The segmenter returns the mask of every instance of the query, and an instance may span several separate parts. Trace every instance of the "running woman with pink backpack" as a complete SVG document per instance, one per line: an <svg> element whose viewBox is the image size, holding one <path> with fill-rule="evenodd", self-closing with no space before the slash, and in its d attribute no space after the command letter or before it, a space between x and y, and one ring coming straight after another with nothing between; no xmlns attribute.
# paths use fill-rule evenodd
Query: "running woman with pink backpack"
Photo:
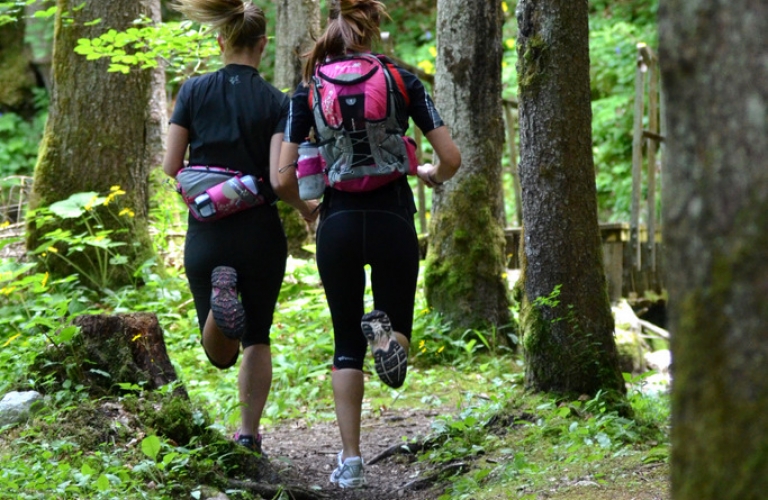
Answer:
<svg viewBox="0 0 768 500"><path fill-rule="evenodd" d="M375 0L342 0L330 11L327 27L309 55L304 71L304 83L294 92L280 157L280 171L273 181L276 193L299 209L297 171L290 166L298 166L299 148L313 134L326 179L316 240L316 259L332 317L335 347L332 380L337 419L343 445L330 481L343 488L361 488L365 483L360 444L361 413L364 390L363 366L369 344L379 378L394 389L403 385L406 375L419 263L419 249L414 220L416 208L407 175L416 175L431 188L451 179L460 166L461 156L423 84L412 74L371 52L373 42L380 38L379 21L386 13L382 2ZM412 146L405 137L409 116L422 131L440 160L437 164L416 165ZM365 310L366 265L370 266L374 305L372 311Z"/></svg>
<svg viewBox="0 0 768 500"><path fill-rule="evenodd" d="M241 420L235 439L242 446L261 453L260 419L268 398L272 377L270 333L274 310L284 275L287 256L287 242L274 200L270 179L276 172L289 104L288 97L263 79L258 70L266 43L266 19L262 10L249 0L176 0L175 7L190 19L207 24L217 33L225 65L222 69L187 80L180 89L170 122L166 153L163 164L164 172L179 181L180 191L190 206L184 256L185 270L193 296L204 350L211 363L221 370L236 365L241 347L243 351L238 380ZM297 196L293 203L309 221L313 219L316 202L302 202ZM197 188L207 180L212 181L205 191ZM184 159L188 150L190 167L184 168Z"/></svg>

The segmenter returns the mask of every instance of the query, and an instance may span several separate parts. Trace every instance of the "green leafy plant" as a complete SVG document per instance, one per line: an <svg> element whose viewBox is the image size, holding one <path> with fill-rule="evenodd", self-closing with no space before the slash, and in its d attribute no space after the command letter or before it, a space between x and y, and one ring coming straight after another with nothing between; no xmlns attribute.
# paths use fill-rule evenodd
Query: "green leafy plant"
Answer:
<svg viewBox="0 0 768 500"><path fill-rule="evenodd" d="M113 268L127 265L129 259L118 250L128 244L112 238L116 235L127 232L128 228L124 218L130 219L135 215L130 208L120 208L118 198L126 193L117 186L113 186L105 197L93 192L76 193L66 199L36 210L30 216L39 229L53 219L72 221L72 229L60 227L46 233L41 237L42 243L32 252L45 262L51 259L61 259L74 268L82 279L99 290L107 290ZM106 216L116 219L119 229L110 229L103 223ZM83 258L78 259L75 255Z"/></svg>
<svg viewBox="0 0 768 500"><path fill-rule="evenodd" d="M9 112L0 114L0 178L15 175L31 175L36 161L38 148L47 116L47 112L38 113L32 120L27 120L16 114Z"/></svg>

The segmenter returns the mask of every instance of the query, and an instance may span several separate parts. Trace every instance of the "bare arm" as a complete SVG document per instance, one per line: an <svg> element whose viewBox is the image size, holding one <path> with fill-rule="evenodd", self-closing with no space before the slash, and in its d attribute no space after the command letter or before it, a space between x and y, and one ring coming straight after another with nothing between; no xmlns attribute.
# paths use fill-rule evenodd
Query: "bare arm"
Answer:
<svg viewBox="0 0 768 500"><path fill-rule="evenodd" d="M424 181L428 186L433 187L447 181L455 175L461 165L461 155L458 148L451 138L446 126L441 126L429 132L425 136L432 146L438 160L436 165L427 163L418 167L417 172L418 177Z"/></svg>
<svg viewBox="0 0 768 500"><path fill-rule="evenodd" d="M319 203L315 200L307 201L300 199L295 164L298 158L298 145L294 143L286 142L275 144L275 135L273 138L271 148L278 147L279 155L274 154L275 149L271 149L271 158L279 158L275 163L271 161L270 172L270 179L275 193L284 201L298 210L303 218L309 222L315 221L318 214L316 209ZM279 134L282 142L283 134Z"/></svg>
<svg viewBox="0 0 768 500"><path fill-rule="evenodd" d="M163 170L169 176L175 178L176 174L184 165L184 159L189 142L189 131L185 128L175 124L171 124L168 131L167 140L167 147L163 162Z"/></svg>

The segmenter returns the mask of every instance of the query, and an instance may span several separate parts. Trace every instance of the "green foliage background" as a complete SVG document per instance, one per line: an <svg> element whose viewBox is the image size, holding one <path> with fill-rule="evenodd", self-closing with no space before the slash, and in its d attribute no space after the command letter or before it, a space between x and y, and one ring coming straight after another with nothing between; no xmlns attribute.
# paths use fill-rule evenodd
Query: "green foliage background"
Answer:
<svg viewBox="0 0 768 500"><path fill-rule="evenodd" d="M629 217L631 186L631 157L636 44L643 42L654 48L657 44L656 13L659 1L630 0L608 1L590 1L590 44L594 155L601 222L627 221ZM167 64L169 93L173 94L182 80L192 75L219 67L218 49L213 39L203 28L182 20L165 5L166 24L154 27L140 20L128 33L118 33L105 27L105 33L98 40L82 40L77 52L89 58L112 57L112 71L130 71L132 67L154 65L160 60ZM391 18L382 23L382 31L390 32L398 57L433 74L436 51L435 26L436 2L424 0L397 0L386 2ZM39 116L28 122L10 111L0 117L0 178L13 174L29 175L34 167L35 154L46 112L45 100L41 99ZM513 3L504 1L502 5L504 19L503 98L515 100L517 86L515 38L517 30ZM508 220L514 220L514 203L511 174L506 172L505 183ZM269 44L262 68L265 78L271 79L274 62L274 44ZM269 20L275 18L275 2L261 0L256 2L264 9ZM275 36L273 22L268 24L268 35ZM505 148L504 164L507 168L511 161ZM3 4L20 4L24 2L0 2L0 14ZM54 15L51 10L39 15Z"/></svg>
<svg viewBox="0 0 768 500"><path fill-rule="evenodd" d="M158 258L131 270L135 284L116 290L83 286L87 276L77 275L54 281L22 259L0 257L0 395L12 390L39 389L45 396L45 409L25 423L0 428L0 492L12 498L201 498L203 486L239 472L225 443L239 422L236 370L221 371L210 366L201 348L195 313L181 263L185 208L158 168L152 175L151 227ZM634 418L622 417L610 408L603 393L590 400L564 401L525 393L521 360L494 342L494 331L469 331L459 340L449 334L451 326L427 307L419 286L414 312L414 340L408 379L402 391L392 391L372 376L366 386L364 417L381 416L387 412L417 408L439 413L428 438L439 445L418 456L421 468L466 461L468 472L445 479L445 498L496 499L516 491L517 498L532 499L552 490L552 476L573 482L588 478L606 486L637 464L664 465L668 456L668 402L663 393L645 392L645 376L627 378ZM602 220L628 220L635 45L641 41L656 46L655 1L619 0L590 2L594 150ZM149 311L158 316L172 362L191 399L190 407L166 400L170 392L150 394L137 385L114 380L122 395L117 399L94 400L77 376L83 361L70 357L62 362L63 382L30 370L38 353L52 349L68 350L79 332L69 321L83 313L117 313ZM267 429L294 417L309 422L334 419L329 367L333 347L330 319L319 277L311 260L291 259L278 303L272 334L274 381L263 423ZM134 71L161 58L169 65L168 89L171 95L183 78L220 65L211 35L192 23L181 23L167 10L168 23L155 28L140 20L129 33L105 32L99 39L82 41L78 50L85 58L112 57L113 71ZM432 73L436 51L434 0L387 1L391 17L381 28L394 34L395 52L405 61ZM31 174L47 109L47 95L38 94L38 115L29 121L7 109L0 117L0 177ZM98 244L112 265L124 265L110 235L97 233L60 234L36 251L52 259L67 257L57 251L59 241L75 248ZM504 2L504 99L516 98L514 4ZM94 223L91 199L127 217L118 204L119 187L104 186L104 191L81 201L73 212L67 203L37 215L43 217L61 216L61 208ZM104 409L118 407L136 417L134 421L99 418ZM9 6L21 7L26 1L0 2L0 24ZM268 51L263 72L269 80L275 55ZM274 1L258 0L270 19L274 19ZM187 422L182 434L196 437L180 443L178 422ZM0 251L22 239L0 239ZM506 197L510 221L514 205L512 195ZM511 193L511 176L507 174L504 187ZM374 371L370 359L367 374Z"/></svg>

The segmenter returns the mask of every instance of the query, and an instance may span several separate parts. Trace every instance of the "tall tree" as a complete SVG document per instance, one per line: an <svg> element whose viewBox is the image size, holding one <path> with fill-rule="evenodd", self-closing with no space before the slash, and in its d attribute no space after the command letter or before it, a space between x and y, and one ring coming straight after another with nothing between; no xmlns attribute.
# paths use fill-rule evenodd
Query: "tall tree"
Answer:
<svg viewBox="0 0 768 500"><path fill-rule="evenodd" d="M277 8L275 64L273 84L280 89L291 93L300 84L302 77L303 60L301 56L310 50L321 33L319 0L276 0ZM302 246L306 243L309 236L309 231L307 225L296 210L289 206L281 203L279 208L288 241L289 254L300 255Z"/></svg>
<svg viewBox="0 0 768 500"><path fill-rule="evenodd" d="M594 164L592 155L588 36L588 6L586 1L560 0L520 0L516 12L518 24L518 62L520 139L521 161L519 166L523 206L523 232L522 276L517 292L522 304L521 321L526 371L526 385L535 390L572 394L593 394L602 389L625 391L613 335L614 324L607 292L598 222Z"/></svg>
<svg viewBox="0 0 768 500"><path fill-rule="evenodd" d="M667 103L668 136L663 184L664 234L674 369L672 392L672 497L677 500L756 500L765 498L768 490L768 378L765 371L768 360L768 306L768 261L765 257L768 244L768 80L768 3L762 0L736 0L726 3L713 0L668 0L662 4L659 12L661 76Z"/></svg>
<svg viewBox="0 0 768 500"><path fill-rule="evenodd" d="M32 208L48 206L75 193L90 191L105 193L113 186L120 186L126 193L122 205L135 215L132 219L102 217L106 230L129 230L123 233L112 233L111 238L129 243L119 250L127 260L126 265L115 269L111 284L123 284L131 278L129 270L134 269L152 253L148 229L149 170L160 164L167 113L162 69L152 70L131 69L128 74L109 73L106 59L91 61L73 52L79 38L95 38L108 28L124 30L130 27L134 19L146 17L156 22L160 20L160 0L119 0L107 2L95 0L58 0L54 35L53 86L49 115L40 149L30 204ZM37 248L43 234L55 228L56 222L40 227L30 226L28 233L28 248ZM73 270L62 261L50 259L53 273L69 274ZM86 253L100 250L92 246Z"/></svg>
<svg viewBox="0 0 768 500"><path fill-rule="evenodd" d="M26 51L24 46L25 24L22 18L23 10L12 13L13 22L0 23L0 111L13 111L26 116L30 115L35 111L32 102L32 90L37 84L34 71L30 68L30 54Z"/></svg>
<svg viewBox="0 0 768 500"><path fill-rule="evenodd" d="M319 0L277 0L276 42L275 59L274 84L277 88L292 91L297 87L301 80L303 63L302 55L310 50L321 32Z"/></svg>
<svg viewBox="0 0 768 500"><path fill-rule="evenodd" d="M505 240L503 230L503 208L501 190L501 159L504 142L501 100L502 17L501 0L438 0L437 29L438 50L434 93L436 104L462 154L462 165L455 178L433 192L429 247L425 280L427 300L434 309L440 312L460 330L493 326L506 326L510 320L508 290L505 278Z"/></svg>

